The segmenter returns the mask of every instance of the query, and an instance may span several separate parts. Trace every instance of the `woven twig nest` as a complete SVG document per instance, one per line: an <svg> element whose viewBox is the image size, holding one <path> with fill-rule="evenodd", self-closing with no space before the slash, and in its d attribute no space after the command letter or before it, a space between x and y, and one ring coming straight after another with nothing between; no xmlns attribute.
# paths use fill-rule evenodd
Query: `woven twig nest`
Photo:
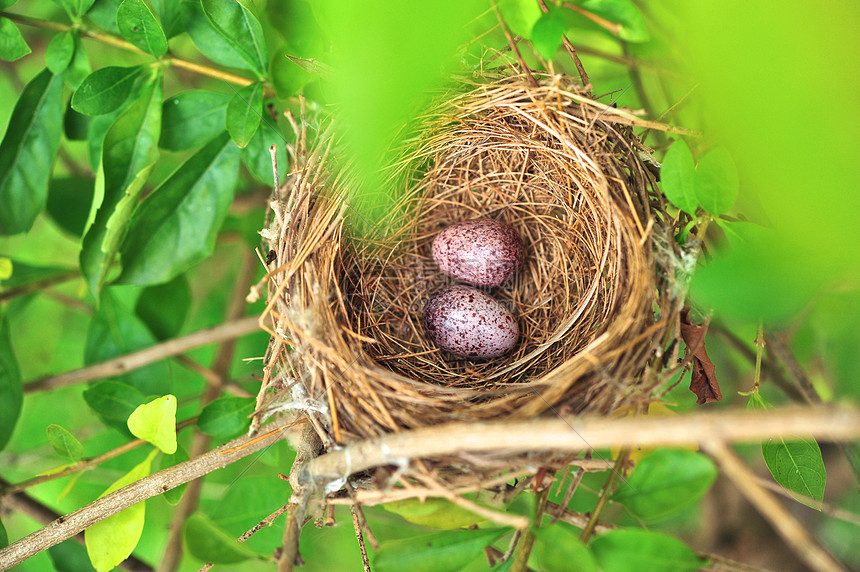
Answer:
<svg viewBox="0 0 860 572"><path fill-rule="evenodd" d="M307 414L325 444L344 443L389 432L456 421L523 419L545 414L586 412L605 413L649 398L656 376L642 374L673 335L679 302L671 283L671 228L631 128L631 115L580 96L562 77L545 77L535 86L519 76L498 79L447 95L423 119L387 178L401 198L382 225L386 231L384 239L368 232L352 237L345 222L352 178L339 171L332 138L324 138L304 153L299 147L297 163L274 206L276 216L267 234L271 246L269 308L276 345L288 396L280 398ZM446 225L483 216L503 221L517 229L527 249L524 267L512 282L489 292L516 315L522 337L512 354L483 361L462 359L442 351L427 338L422 325L422 307L432 293L453 281L438 270L431 255L431 240Z"/></svg>

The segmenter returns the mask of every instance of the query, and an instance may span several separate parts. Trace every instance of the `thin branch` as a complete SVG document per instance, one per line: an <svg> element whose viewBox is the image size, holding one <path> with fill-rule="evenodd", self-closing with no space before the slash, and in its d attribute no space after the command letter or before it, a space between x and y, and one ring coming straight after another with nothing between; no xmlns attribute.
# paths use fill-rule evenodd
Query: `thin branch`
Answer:
<svg viewBox="0 0 860 572"><path fill-rule="evenodd" d="M583 543L587 543L590 538L594 533L598 519L609 499L610 494L613 492L616 480L620 475L620 471L622 471L630 453L630 446L623 448L616 461L614 470L610 472L599 494L598 501L590 517L579 538Z"/></svg>
<svg viewBox="0 0 860 572"><path fill-rule="evenodd" d="M81 276L80 272L76 271L70 271L70 272L49 277L31 282L15 288L10 289L0 293L0 301L4 301L18 296L37 291L77 278Z"/></svg>
<svg viewBox="0 0 860 572"><path fill-rule="evenodd" d="M130 52L145 54L144 52L129 42L111 35L89 30L78 26L71 26L50 21L38 19L7 12L0 12L0 16L5 17L24 25L61 32L67 31L74 28L84 37ZM242 86L250 85L254 80L233 74L219 69L171 56L160 58L163 62L204 75Z"/></svg>
<svg viewBox="0 0 860 572"><path fill-rule="evenodd" d="M33 498L23 493L17 493L4 498L3 505L8 508L19 512L25 514L43 525L46 525L58 519L61 515ZM118 565L118 568L131 572L152 572L152 567L132 555ZM80 533L72 538L83 546L85 542L84 534ZM11 485L0 477L0 486L5 487Z"/></svg>
<svg viewBox="0 0 860 572"><path fill-rule="evenodd" d="M56 520L49 525L19 540L0 550L0 570L11 568L40 552L76 535L91 526L137 503L165 492L237 461L274 444L282 438L290 420L283 419L266 426L271 428L264 435L240 437L199 457L160 471L124 487Z"/></svg>
<svg viewBox="0 0 860 572"><path fill-rule="evenodd" d="M296 457L291 469L289 480L293 491L290 499L291 509L288 514L282 542L281 553L278 559L278 572L292 572L295 566L300 562L299 541L307 510L310 499L314 492L314 482L306 477L307 466L313 461L322 444L318 435L311 425L306 425L303 431L301 440L296 447Z"/></svg>
<svg viewBox="0 0 860 572"><path fill-rule="evenodd" d="M758 484L757 478L751 470L745 466L743 461L723 442L715 438L706 441L702 444L704 449L713 456L726 476L731 479L740 491L783 539L787 547L810 568L818 572L842 572L847 570L824 549L817 542L797 519L767 491Z"/></svg>
<svg viewBox="0 0 860 572"><path fill-rule="evenodd" d="M528 78L531 85L535 86L539 85L526 64L521 55L511 32L503 18L499 9L496 1L494 0L492 4L493 9L510 47L516 56L522 70Z"/></svg>
<svg viewBox="0 0 860 572"><path fill-rule="evenodd" d="M158 567L158 572L174 572L179 566L183 551L182 530L186 520L197 508L203 485L203 479L196 479L189 484L171 519L168 541ZM213 363L212 370L215 383L207 384L202 396L200 405L201 409L210 403L220 395L223 383L227 378L235 352L236 338L228 338L219 344ZM245 306L244 297L252 281L255 270L255 260L252 252L246 249L241 270L235 282L226 316L228 321L239 319L244 314ZM190 456L195 457L201 455L209 448L210 436L198 431L193 437Z"/></svg>
<svg viewBox="0 0 860 572"><path fill-rule="evenodd" d="M618 419L602 418L551 418L520 422L454 423L392 434L353 443L343 448L323 455L312 461L308 469L309 476L325 481L335 481L356 472L387 464L398 464L405 458L424 458L468 452L502 450L537 451L577 451L627 445L649 446L698 444L714 437L729 441L757 441L777 435L803 434L826 440L847 440L860 436L860 407L846 405L842 406L802 407L793 406L763 411L708 411L673 417L642 417Z"/></svg>
<svg viewBox="0 0 860 572"><path fill-rule="evenodd" d="M24 384L23 389L24 393L47 390L113 376L121 375L159 360L178 355L201 346L222 342L260 330L257 317L245 317L195 332L182 337L171 339L145 349L109 360L60 374L47 376Z"/></svg>
<svg viewBox="0 0 860 572"><path fill-rule="evenodd" d="M590 80L579 57L576 52L576 49L567 37L567 34L562 34L563 45L574 63L581 80L583 88L589 94L591 90ZM549 9L545 1L546 0L538 0L541 9L544 13L548 13Z"/></svg>
<svg viewBox="0 0 860 572"><path fill-rule="evenodd" d="M135 439L99 455L88 459L83 459L59 471L48 474L41 475L17 484L0 484L0 497L21 492L33 486L85 470L93 468L107 461L147 443L141 439ZM197 416L178 422L176 428L177 432L196 423Z"/></svg>

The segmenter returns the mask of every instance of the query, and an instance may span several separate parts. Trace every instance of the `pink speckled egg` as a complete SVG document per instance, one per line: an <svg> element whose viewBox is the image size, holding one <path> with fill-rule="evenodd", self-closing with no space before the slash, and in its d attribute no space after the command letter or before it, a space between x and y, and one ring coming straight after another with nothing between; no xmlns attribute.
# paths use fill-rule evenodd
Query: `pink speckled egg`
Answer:
<svg viewBox="0 0 860 572"><path fill-rule="evenodd" d="M456 280L480 287L496 287L508 282L522 267L524 259L524 246L515 229L506 223L486 218L481 218L454 224L443 229L435 238L432 245L432 253L435 261L442 271Z"/></svg>
<svg viewBox="0 0 860 572"><path fill-rule="evenodd" d="M519 336L518 324L511 312L495 299L482 291L466 286L456 285L443 288L433 295L424 308L423 323L431 339L442 349L459 356L481 359L496 357L511 351L517 343Z"/></svg>

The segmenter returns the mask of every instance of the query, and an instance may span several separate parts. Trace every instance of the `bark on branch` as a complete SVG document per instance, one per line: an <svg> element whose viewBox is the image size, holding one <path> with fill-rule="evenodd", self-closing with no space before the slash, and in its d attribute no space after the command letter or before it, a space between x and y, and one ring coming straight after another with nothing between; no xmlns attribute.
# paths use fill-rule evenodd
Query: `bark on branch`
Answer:
<svg viewBox="0 0 860 572"><path fill-rule="evenodd" d="M226 466L271 445L284 436L285 422L279 421L263 427L263 435L240 437L199 457L158 472L118 490L58 519L41 529L0 550L0 570L6 570L44 550L74 536L92 525L133 505Z"/></svg>

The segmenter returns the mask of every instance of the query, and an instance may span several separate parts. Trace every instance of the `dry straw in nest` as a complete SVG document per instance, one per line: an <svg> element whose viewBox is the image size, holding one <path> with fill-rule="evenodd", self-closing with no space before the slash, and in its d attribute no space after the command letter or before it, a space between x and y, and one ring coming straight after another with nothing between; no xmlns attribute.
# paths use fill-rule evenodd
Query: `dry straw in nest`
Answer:
<svg viewBox="0 0 860 572"><path fill-rule="evenodd" d="M654 388L653 359L673 336L680 301L671 282L671 229L632 130L633 116L582 96L561 77L545 77L535 86L515 75L473 85L438 101L387 176L400 198L388 217L378 223L387 230L383 239L372 233L351 237L345 221L352 182L335 165L332 138L322 138L308 152L297 152L297 163L274 206L275 216L267 234L271 249L268 319L275 337L272 359L280 360L287 385L280 399L305 412L325 444L341 443L385 433L455 421L523 419L547 413L606 412L647 401ZM426 336L421 321L423 305L433 292L452 282L436 268L430 251L433 238L445 225L486 216L509 223L518 231L526 247L525 266L511 283L490 292L517 315L522 338L512 354L484 361L461 360L437 348Z"/></svg>

